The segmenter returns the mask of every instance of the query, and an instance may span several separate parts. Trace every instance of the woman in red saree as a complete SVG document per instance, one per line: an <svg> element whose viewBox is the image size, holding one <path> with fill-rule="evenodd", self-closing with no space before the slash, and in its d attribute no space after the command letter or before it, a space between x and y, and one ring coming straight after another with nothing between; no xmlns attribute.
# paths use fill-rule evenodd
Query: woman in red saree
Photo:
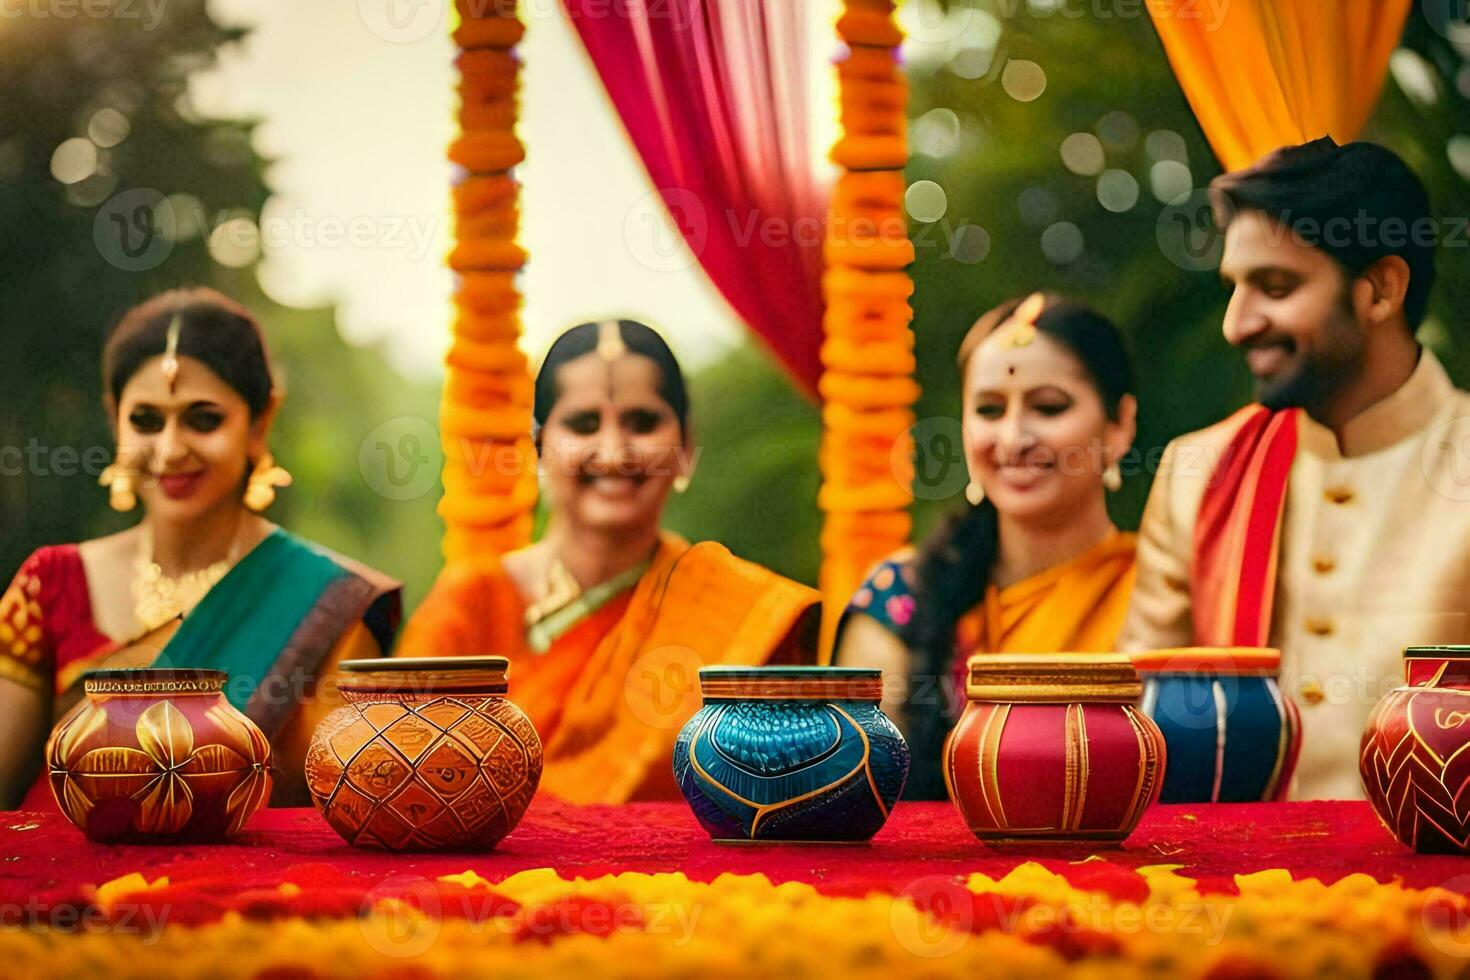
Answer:
<svg viewBox="0 0 1470 980"><path fill-rule="evenodd" d="M158 666L223 669L230 674L226 697L260 725L273 744L274 803L304 802L303 756L315 722L338 703L333 685L318 685L340 659L379 656L391 645L399 614L399 584L294 536L259 515L290 477L274 463L265 443L280 401L258 325L242 307L210 289L162 293L124 315L104 347L104 398L117 440L117 462L103 474L113 508L129 511L142 502L144 518L132 528L101 539L40 548L25 561L0 601L0 804L13 805L31 784L51 722L80 697L82 675L93 669Z"/></svg>
<svg viewBox="0 0 1470 980"><path fill-rule="evenodd" d="M697 669L712 663L810 662L815 657L818 593L739 558L714 541L691 544L659 527L667 495L686 485L694 457L685 386L678 363L659 334L634 321L610 321L573 327L553 344L535 384L536 441L552 513L540 541L509 554L450 564L406 628L398 653L417 656L500 654L511 658L511 696L534 721L546 750L541 790L582 803L679 798L672 774L672 748L678 730L698 707Z"/></svg>

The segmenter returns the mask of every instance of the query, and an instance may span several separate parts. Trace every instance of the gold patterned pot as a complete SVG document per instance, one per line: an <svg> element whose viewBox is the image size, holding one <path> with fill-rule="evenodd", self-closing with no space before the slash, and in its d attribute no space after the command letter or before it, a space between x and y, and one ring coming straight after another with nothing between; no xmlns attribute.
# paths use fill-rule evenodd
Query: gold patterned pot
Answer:
<svg viewBox="0 0 1470 980"><path fill-rule="evenodd" d="M1066 843L1119 844L1133 831L1145 809L1157 799L1165 770L1166 744L1157 725L1134 706L1142 691L1141 679L1126 656L1059 653L1042 655L978 654L968 659L967 707L948 738L944 751L944 769L949 794L974 834L988 844Z"/></svg>
<svg viewBox="0 0 1470 980"><path fill-rule="evenodd" d="M357 660L341 662L339 685L346 704L329 714L316 729L306 757L306 785L328 823L350 844L394 850L490 850L515 827L532 799L542 771L542 745L530 719L506 697L508 661L501 656Z"/></svg>
<svg viewBox="0 0 1470 980"><path fill-rule="evenodd" d="M106 842L157 843L167 841L206 841L237 833L270 796L270 742L252 721L228 703L222 692L229 675L220 670L180 669L95 670L84 678L85 699L54 728L46 748L49 782L62 812L92 840Z"/></svg>

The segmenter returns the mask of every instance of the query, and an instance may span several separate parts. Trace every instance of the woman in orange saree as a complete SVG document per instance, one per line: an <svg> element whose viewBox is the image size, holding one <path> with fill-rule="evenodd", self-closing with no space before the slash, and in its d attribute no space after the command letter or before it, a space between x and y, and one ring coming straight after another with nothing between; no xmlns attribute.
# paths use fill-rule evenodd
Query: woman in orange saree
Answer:
<svg viewBox="0 0 1470 980"><path fill-rule="evenodd" d="M963 383L963 437L970 478L969 505L939 528L917 552L909 548L880 563L851 599L838 630L837 662L885 669L885 707L905 730L915 757L906 794L913 798L939 798L945 793L939 765L943 740L964 705L965 662L972 653L1102 652L1114 649L1135 580L1135 536L1118 531L1108 516L1105 491L1121 486L1120 460L1134 441L1136 409L1129 358L1117 329L1101 315L1077 303L1039 293L988 312L968 333L957 355Z"/></svg>
<svg viewBox="0 0 1470 980"><path fill-rule="evenodd" d="M659 527L667 496L686 487L695 459L687 394L678 363L662 338L644 324L625 320L583 324L564 333L550 350L535 382L535 438L551 512L541 540L509 554L451 563L410 620L396 654L411 656L498 654L511 658L512 697L534 721L545 748L541 790L579 803L679 798L672 772L672 749L677 732L699 706L697 670L707 664L801 663L814 660L819 597L815 591L734 556L715 541L692 544Z"/></svg>

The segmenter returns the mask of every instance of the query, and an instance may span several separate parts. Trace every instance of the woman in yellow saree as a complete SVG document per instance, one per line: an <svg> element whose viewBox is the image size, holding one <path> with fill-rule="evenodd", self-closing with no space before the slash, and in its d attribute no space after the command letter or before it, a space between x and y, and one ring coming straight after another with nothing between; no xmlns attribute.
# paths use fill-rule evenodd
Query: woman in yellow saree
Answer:
<svg viewBox="0 0 1470 980"><path fill-rule="evenodd" d="M1130 362L1118 331L1106 318L1077 303L1039 293L988 312L967 334L957 355L963 388L963 438L970 477L969 506L942 525L917 552L910 548L879 564L851 600L838 630L837 661L845 665L879 667L885 671L885 707L904 729L915 758L906 793L913 798L939 798L946 792L939 769L942 741L964 704L964 662L974 653L1094 652L1114 649L1135 580L1135 536L1118 531L1108 516L1105 491L1122 485L1119 463L1134 439L1136 410Z"/></svg>
<svg viewBox="0 0 1470 980"><path fill-rule="evenodd" d="M273 804L304 804L303 759L315 723L340 702L327 678L341 659L379 656L390 647L399 617L399 583L292 535L260 515L290 478L273 460L265 444L280 401L259 326L245 309L212 289L189 289L162 293L128 312L109 335L103 358L104 398L117 440L117 461L103 474L113 508L126 512L143 503L143 520L123 532L85 542L41 547L26 560L0 600L0 806L14 805L31 785L29 805L46 804L45 780L31 784L51 722L80 698L83 674L101 668L162 667L219 669L230 674L225 695L260 726L272 743Z"/></svg>
<svg viewBox="0 0 1470 980"><path fill-rule="evenodd" d="M659 528L667 496L686 487L695 458L683 372L662 337L643 324L626 320L579 325L555 341L535 381L535 437L551 511L546 530L538 542L506 555L450 564L409 622L396 654L412 656L499 654L511 658L512 697L532 718L544 743L545 766L540 789L580 803L679 798L672 772L672 748L678 730L699 706L697 670L705 664L809 663L815 656L818 593L735 556L716 542L690 543Z"/></svg>

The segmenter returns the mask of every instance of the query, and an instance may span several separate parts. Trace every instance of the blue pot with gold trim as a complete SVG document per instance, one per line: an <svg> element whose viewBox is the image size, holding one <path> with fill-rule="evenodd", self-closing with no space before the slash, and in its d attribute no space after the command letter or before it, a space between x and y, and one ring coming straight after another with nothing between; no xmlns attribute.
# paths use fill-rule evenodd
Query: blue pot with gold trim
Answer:
<svg viewBox="0 0 1470 980"><path fill-rule="evenodd" d="M881 828L902 791L910 766L910 752L899 731L881 711L882 675L877 669L822 667L748 667L714 666L699 670L704 705L679 733L674 752L674 774L697 819L716 842L855 842L868 840Z"/></svg>
<svg viewBox="0 0 1470 980"><path fill-rule="evenodd" d="M1144 684L1139 708L1159 725L1167 746L1168 762L1159 798L1160 803L1246 802L1285 800L1301 747L1301 723L1297 706L1279 688L1280 651L1267 648L1196 648L1146 651L1132 655L1133 663Z"/></svg>

